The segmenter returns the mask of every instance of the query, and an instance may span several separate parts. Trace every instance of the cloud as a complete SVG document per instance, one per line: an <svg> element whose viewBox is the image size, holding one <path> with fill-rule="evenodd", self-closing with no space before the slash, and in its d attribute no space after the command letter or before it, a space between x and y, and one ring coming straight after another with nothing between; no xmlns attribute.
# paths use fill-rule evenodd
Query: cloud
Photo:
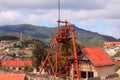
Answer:
<svg viewBox="0 0 120 80"><path fill-rule="evenodd" d="M98 31L102 34L106 34L110 36L112 36L116 38L120 38L120 36L119 29L116 27L113 28L108 30L109 29L107 29L103 31Z"/></svg>
<svg viewBox="0 0 120 80"><path fill-rule="evenodd" d="M36 8L45 9L54 9L52 8L56 9L58 4L58 0L0 0L0 3L1 7L12 8L12 9L15 8L13 9L18 8L25 8L32 9ZM61 4L61 7L64 9L74 9L72 10L79 9L89 9L87 10L92 9L103 8L104 6L104 2L100 0L86 0L88 1L82 0L60 0Z"/></svg>
<svg viewBox="0 0 120 80"><path fill-rule="evenodd" d="M95 30L96 31L99 33L108 35L112 35L115 37L120 38L119 31L118 29L120 24L120 10L119 12L120 4L120 0L82 0L61 0L61 20L67 20L72 23L75 23L81 28L93 31ZM20 24L25 23L37 25L48 25L49 22L49 25L54 27L57 26L58 12L58 0L0 0L0 25L13 24ZM96 25L100 19L105 19L103 22L96 26ZM105 31L104 33L100 30L101 28L97 28L101 25L103 31L104 29ZM114 25L112 29L108 27L111 27L112 26L110 25Z"/></svg>
<svg viewBox="0 0 120 80"><path fill-rule="evenodd" d="M42 9L50 9L50 8L55 8L55 6L57 5L56 3L57 3L57 0L51 0L50 2L49 0L0 0L0 5L1 5L1 7L5 7L6 9L24 9L25 7L26 9L38 9L38 8L41 9L42 8ZM56 5L55 5L56 4Z"/></svg>
<svg viewBox="0 0 120 80"><path fill-rule="evenodd" d="M0 14L0 25L2 25L14 23L18 23L20 19L21 21L21 18L22 20L21 15L19 12L12 10L8 11L1 11Z"/></svg>

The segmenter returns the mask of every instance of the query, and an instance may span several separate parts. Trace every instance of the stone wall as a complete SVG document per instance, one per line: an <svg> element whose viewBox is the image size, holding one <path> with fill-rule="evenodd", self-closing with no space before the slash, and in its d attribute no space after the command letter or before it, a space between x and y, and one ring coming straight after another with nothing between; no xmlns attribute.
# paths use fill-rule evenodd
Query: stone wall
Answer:
<svg viewBox="0 0 120 80"><path fill-rule="evenodd" d="M115 66L104 66L102 67L96 67L97 73L98 71L98 77L99 75L101 79L104 80L105 80L105 77L112 74L115 74Z"/></svg>
<svg viewBox="0 0 120 80"><path fill-rule="evenodd" d="M26 76L26 80L64 80L66 79L61 79L57 77L50 76L40 75L31 74L27 74Z"/></svg>
<svg viewBox="0 0 120 80"><path fill-rule="evenodd" d="M115 77L113 78L109 78L104 80L120 80L120 77Z"/></svg>

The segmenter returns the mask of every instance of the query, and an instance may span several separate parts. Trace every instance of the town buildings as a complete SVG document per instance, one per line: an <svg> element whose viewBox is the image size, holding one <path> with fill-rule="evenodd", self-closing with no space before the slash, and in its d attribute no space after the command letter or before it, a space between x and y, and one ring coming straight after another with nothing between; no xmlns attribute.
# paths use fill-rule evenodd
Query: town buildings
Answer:
<svg viewBox="0 0 120 80"><path fill-rule="evenodd" d="M116 72L115 65L114 63L106 53L103 49L99 48L81 48L79 53L78 53L80 56L80 60L79 64L80 62L79 68L81 73L81 77L83 80L87 80L91 78L93 78L91 79L95 78L104 80L109 77L107 76L114 75ZM28 60L20 59L13 59L9 57L10 58L2 58L1 61L1 66L5 68L8 68L12 70L15 69L17 71L21 70L22 69L27 66L32 67L32 61ZM2 54L6 54L5 52L9 53L10 55L13 51L14 53L21 52L22 52L26 54L31 54L31 50L33 49L33 45L31 44L26 48L22 49L18 48L12 48L12 49L10 48L14 46L14 44L20 44L20 42L16 42L10 41L12 42L6 41L2 41L0 44L1 49L0 53ZM120 50L116 48L116 46L119 47L119 45L117 45L113 47L113 44L111 48L110 46L110 49L113 49ZM71 73L75 70L70 69L72 70ZM109 47L105 47L107 48L109 49ZM5 77L8 75L4 76Z"/></svg>
<svg viewBox="0 0 120 80"><path fill-rule="evenodd" d="M104 46L103 44L104 49L108 55L113 56L119 51L120 51L120 42L104 42Z"/></svg>

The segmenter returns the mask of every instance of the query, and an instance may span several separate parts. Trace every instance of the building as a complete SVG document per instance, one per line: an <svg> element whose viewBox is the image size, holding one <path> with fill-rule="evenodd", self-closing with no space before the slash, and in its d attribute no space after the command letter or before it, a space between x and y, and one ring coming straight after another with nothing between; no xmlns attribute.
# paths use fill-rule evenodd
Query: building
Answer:
<svg viewBox="0 0 120 80"><path fill-rule="evenodd" d="M101 78L99 79L103 80L108 76L112 74L115 74L115 67L114 63L108 56L101 48L82 48L80 52L79 51L80 59L80 66L81 76L82 80L88 80L90 78L94 78L92 77L97 78Z"/></svg>
<svg viewBox="0 0 120 80"><path fill-rule="evenodd" d="M120 52L120 42L104 42L104 49L106 53L110 56L114 56L119 50Z"/></svg>
<svg viewBox="0 0 120 80"><path fill-rule="evenodd" d="M120 47L120 42L104 42L104 48L111 48Z"/></svg>
<svg viewBox="0 0 120 80"><path fill-rule="evenodd" d="M11 47L13 47L15 43L14 41L3 40L5 41L1 41L0 44L0 50Z"/></svg>
<svg viewBox="0 0 120 80"><path fill-rule="evenodd" d="M25 80L25 74L12 74L10 75L0 75L0 80Z"/></svg>
<svg viewBox="0 0 120 80"><path fill-rule="evenodd" d="M12 69L21 70L19 69L24 69L24 67L33 67L32 61L30 60L1 60L1 66L4 67Z"/></svg>

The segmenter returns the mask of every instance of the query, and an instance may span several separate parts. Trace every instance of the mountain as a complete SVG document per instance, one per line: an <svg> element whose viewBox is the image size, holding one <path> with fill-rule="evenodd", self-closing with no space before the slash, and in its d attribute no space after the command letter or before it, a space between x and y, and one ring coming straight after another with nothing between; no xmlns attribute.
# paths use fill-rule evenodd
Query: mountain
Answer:
<svg viewBox="0 0 120 80"><path fill-rule="evenodd" d="M29 36L27 37L31 36L35 38L38 38L44 40L44 41L50 39L51 36L53 38L57 30L57 27L53 28L51 28L43 26L38 26L27 24L20 24L18 25L10 25L0 26L0 36L7 35L11 35L18 36L19 38L19 34L22 32L24 36ZM118 41L117 39L111 36L103 35L99 34L95 32L92 32L87 30L81 29L74 25L72 25L73 27L76 31L75 30L76 34L77 42L79 42L81 45L86 46L102 46L104 41Z"/></svg>
<svg viewBox="0 0 120 80"><path fill-rule="evenodd" d="M120 39L117 40L120 41Z"/></svg>

